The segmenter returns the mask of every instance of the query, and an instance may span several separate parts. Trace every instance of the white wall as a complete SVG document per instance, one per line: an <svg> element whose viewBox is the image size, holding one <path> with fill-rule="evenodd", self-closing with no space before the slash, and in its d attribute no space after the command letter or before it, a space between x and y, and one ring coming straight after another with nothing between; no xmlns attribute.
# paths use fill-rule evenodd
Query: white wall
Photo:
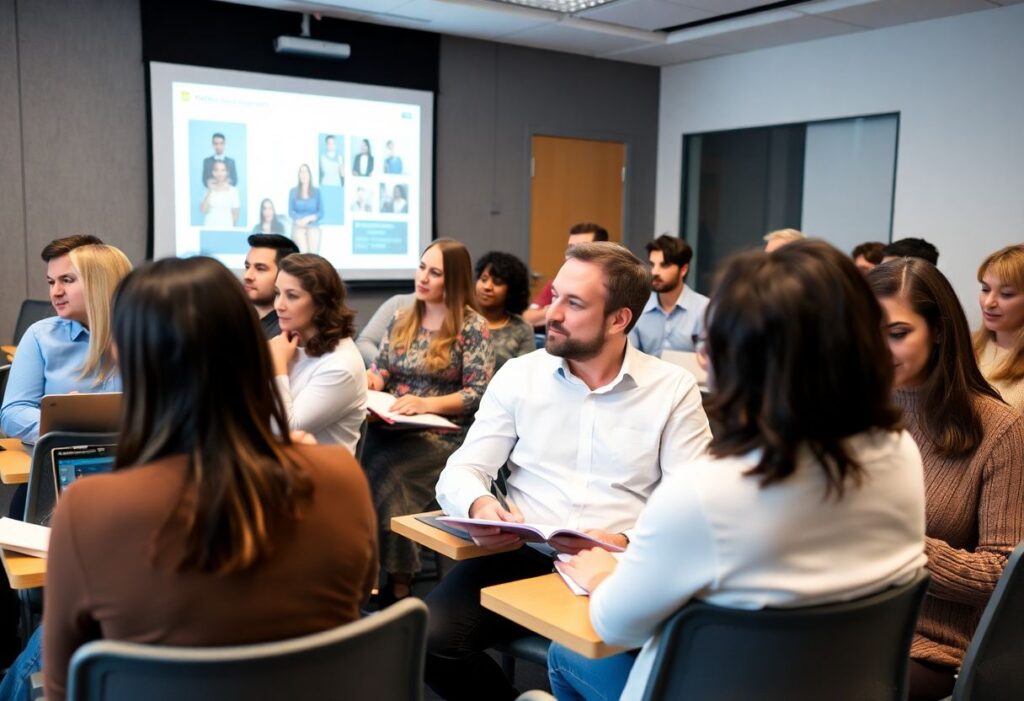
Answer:
<svg viewBox="0 0 1024 701"><path fill-rule="evenodd" d="M986 254L1003 246L1024 241L1024 4L675 66L662 70L655 231L679 230L682 134L888 112L900 112L893 237L922 236L940 249L940 267L952 281L974 326L978 322L976 268Z"/></svg>

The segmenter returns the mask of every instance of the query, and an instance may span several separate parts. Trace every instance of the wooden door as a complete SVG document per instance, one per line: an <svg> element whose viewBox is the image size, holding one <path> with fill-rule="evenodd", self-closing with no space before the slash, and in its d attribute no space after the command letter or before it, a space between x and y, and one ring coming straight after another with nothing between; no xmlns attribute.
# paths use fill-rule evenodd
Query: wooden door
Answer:
<svg viewBox="0 0 1024 701"><path fill-rule="evenodd" d="M582 222L595 222L608 230L610 240L622 241L623 190L625 171L625 143L544 136L533 136L532 141L530 267L534 275L534 292L556 274L563 261L569 229L572 225Z"/></svg>

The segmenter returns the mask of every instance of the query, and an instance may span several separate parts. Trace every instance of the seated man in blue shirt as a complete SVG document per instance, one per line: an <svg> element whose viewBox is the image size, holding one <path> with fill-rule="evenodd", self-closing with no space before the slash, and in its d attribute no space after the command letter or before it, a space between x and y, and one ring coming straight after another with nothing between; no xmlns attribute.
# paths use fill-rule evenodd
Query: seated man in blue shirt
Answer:
<svg viewBox="0 0 1024 701"><path fill-rule="evenodd" d="M87 326L86 291L81 277L71 263L71 252L78 247L103 243L96 236L77 235L55 240L43 248L41 256L46 263L50 298L57 315L41 320L29 327L19 342L0 409L0 429L6 436L34 444L39 436L40 403L44 395L77 392L109 392L121 390L120 376L115 372L102 372L98 369L83 376L89 350L90 336Z"/></svg>
<svg viewBox="0 0 1024 701"><path fill-rule="evenodd" d="M630 343L640 350L654 356L661 357L663 350L695 352L697 339L704 333L705 313L709 299L695 291L684 283L693 253L688 243L676 237L664 234L646 244L652 275L652 293L629 337Z"/></svg>

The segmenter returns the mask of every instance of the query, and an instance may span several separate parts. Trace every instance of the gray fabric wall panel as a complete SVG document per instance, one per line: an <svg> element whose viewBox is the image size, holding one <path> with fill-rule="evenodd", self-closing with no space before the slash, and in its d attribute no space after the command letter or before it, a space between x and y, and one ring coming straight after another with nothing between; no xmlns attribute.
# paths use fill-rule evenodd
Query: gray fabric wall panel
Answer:
<svg viewBox="0 0 1024 701"><path fill-rule="evenodd" d="M41 296L47 292L37 252L51 239L73 233L93 233L121 249L137 264L145 256L148 219L148 166L146 140L146 111L139 11L137 0L87 0L71 3L60 0L35 0L17 3L24 144L27 244L30 296Z"/></svg>
<svg viewBox="0 0 1024 701"><path fill-rule="evenodd" d="M573 55L453 37L442 38L437 148L438 170L438 233L458 237L470 244L474 256L494 247L528 258L529 237L529 163L531 134L540 134L620 141L627 144L627 171L624 240L636 251L653 235L653 223L659 90L659 69Z"/></svg>
<svg viewBox="0 0 1024 701"><path fill-rule="evenodd" d="M0 300L0 343L9 344L21 300L26 296L25 224L22 179L21 134L15 4L15 0L0 0L0 95L4 96L0 101L0 211Z"/></svg>

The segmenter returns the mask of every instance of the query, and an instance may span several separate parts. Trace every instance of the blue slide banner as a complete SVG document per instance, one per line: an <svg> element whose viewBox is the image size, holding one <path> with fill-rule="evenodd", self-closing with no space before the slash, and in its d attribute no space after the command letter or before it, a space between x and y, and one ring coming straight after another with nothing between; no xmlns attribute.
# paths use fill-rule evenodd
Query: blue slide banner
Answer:
<svg viewBox="0 0 1024 701"><path fill-rule="evenodd" d="M389 221L353 221L352 228L353 254L383 254L402 255L408 252L408 226L407 222Z"/></svg>

